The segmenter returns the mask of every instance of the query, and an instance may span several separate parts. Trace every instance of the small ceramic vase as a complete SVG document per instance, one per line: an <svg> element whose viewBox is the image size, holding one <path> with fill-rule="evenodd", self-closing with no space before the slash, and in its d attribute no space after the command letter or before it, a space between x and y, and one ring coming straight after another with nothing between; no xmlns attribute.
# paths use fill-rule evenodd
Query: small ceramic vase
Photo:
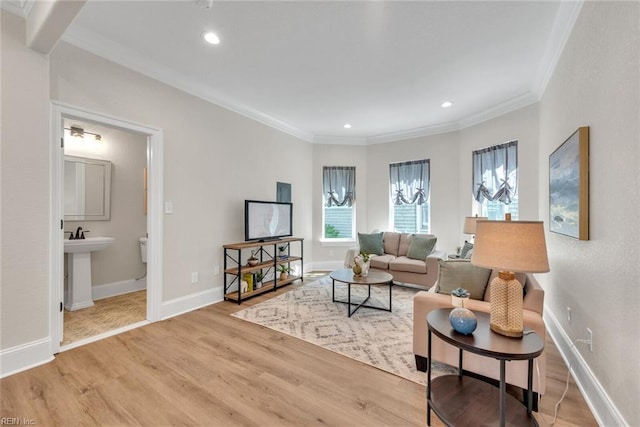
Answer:
<svg viewBox="0 0 640 427"><path fill-rule="evenodd" d="M468 309L464 308L455 308L450 312L449 319L453 329L457 332L465 335L469 335L473 333L477 327L477 320L473 312Z"/></svg>

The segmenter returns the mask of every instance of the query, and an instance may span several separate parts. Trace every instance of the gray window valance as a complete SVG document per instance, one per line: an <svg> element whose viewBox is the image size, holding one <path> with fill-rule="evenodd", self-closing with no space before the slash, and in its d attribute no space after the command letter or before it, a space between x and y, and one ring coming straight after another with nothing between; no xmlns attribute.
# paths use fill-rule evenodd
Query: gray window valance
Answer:
<svg viewBox="0 0 640 427"><path fill-rule="evenodd" d="M506 205L510 204L517 188L517 141L512 141L507 143L486 148L481 150L473 151L473 182L472 193L475 200L480 203L486 200L493 201L500 201Z"/></svg>
<svg viewBox="0 0 640 427"><path fill-rule="evenodd" d="M423 205L429 198L430 159L423 160L406 162L390 164L390 178L391 200L394 205L411 204Z"/></svg>
<svg viewBox="0 0 640 427"><path fill-rule="evenodd" d="M344 206L351 207L355 201L355 167L323 167L323 194L324 206L328 207L337 206Z"/></svg>

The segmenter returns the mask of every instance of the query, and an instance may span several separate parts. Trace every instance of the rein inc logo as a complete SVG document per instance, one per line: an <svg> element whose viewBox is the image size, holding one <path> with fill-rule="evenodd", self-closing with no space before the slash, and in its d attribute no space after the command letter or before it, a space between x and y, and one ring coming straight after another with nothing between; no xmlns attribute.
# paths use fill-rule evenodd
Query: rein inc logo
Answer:
<svg viewBox="0 0 640 427"><path fill-rule="evenodd" d="M36 425L36 421L33 419L28 418L10 417L0 417L0 426L11 425Z"/></svg>

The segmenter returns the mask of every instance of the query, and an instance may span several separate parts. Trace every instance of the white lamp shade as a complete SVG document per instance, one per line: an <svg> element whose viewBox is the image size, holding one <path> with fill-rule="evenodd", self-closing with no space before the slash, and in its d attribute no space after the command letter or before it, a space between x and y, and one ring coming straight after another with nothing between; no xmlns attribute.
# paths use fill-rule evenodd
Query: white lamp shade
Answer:
<svg viewBox="0 0 640 427"><path fill-rule="evenodd" d="M463 232L465 234L475 234L476 230L476 222L479 220L485 220L489 219L487 217L483 217L473 216L474 217L467 216L464 223Z"/></svg>
<svg viewBox="0 0 640 427"><path fill-rule="evenodd" d="M483 267L516 272L537 273L549 271L543 222L539 221L481 221L476 222L476 233L473 256L471 260L472 264Z"/></svg>

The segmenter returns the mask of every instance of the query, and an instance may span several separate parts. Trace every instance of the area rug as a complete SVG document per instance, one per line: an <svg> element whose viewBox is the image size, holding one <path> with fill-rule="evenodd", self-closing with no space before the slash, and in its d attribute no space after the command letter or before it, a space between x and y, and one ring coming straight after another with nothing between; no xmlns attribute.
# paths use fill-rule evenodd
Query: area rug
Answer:
<svg viewBox="0 0 640 427"><path fill-rule="evenodd" d="M362 307L349 319L347 312L347 305L332 302L332 292L331 279L326 277L233 314L236 317L286 334L303 340L420 384L426 384L426 374L416 370L412 341L412 323L413 297L417 291L413 289L393 286L392 312L370 309ZM388 287L371 286L372 295L367 305L389 307ZM366 286L352 286L352 301L362 301L366 296ZM444 364L434 363L433 370L433 377L447 373L454 373L455 369ZM347 300L346 284L336 283L336 300Z"/></svg>

